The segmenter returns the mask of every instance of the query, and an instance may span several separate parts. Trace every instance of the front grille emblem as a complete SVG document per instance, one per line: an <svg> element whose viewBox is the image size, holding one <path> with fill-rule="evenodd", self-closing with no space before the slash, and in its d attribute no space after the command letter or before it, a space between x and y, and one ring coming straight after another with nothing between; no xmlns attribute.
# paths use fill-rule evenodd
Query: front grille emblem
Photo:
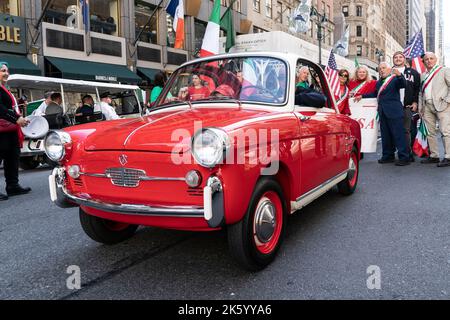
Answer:
<svg viewBox="0 0 450 320"><path fill-rule="evenodd" d="M122 166L125 166L128 162L128 160L126 155L123 154L119 156L119 161Z"/></svg>

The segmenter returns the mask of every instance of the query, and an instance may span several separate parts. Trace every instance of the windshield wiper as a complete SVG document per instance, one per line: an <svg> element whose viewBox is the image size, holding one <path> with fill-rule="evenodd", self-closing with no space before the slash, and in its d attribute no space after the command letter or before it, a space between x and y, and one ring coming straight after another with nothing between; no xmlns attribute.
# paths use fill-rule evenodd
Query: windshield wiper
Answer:
<svg viewBox="0 0 450 320"><path fill-rule="evenodd" d="M240 107L242 103L241 102L240 100L230 97L224 96L226 97L217 97L211 96L209 97L197 100L191 101L192 105L193 104L216 101L220 102L225 101L231 101L237 103L239 106Z"/></svg>
<svg viewBox="0 0 450 320"><path fill-rule="evenodd" d="M182 105L186 104L187 105L191 108L192 108L192 105L190 101L186 101L176 100L177 101L173 101L158 105L152 108L150 108L149 112L150 112L163 109L166 108Z"/></svg>

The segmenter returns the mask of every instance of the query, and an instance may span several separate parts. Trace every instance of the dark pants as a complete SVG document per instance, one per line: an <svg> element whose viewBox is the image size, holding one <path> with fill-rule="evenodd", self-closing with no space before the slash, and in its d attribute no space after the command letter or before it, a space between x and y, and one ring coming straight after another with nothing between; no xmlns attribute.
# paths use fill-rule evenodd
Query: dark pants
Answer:
<svg viewBox="0 0 450 320"><path fill-rule="evenodd" d="M386 117L384 113L380 110L380 120L382 143L383 154L382 159L387 160L394 159L396 150L397 148L399 160L405 161L409 161L410 158L409 149L406 144L404 131L403 118L397 118L391 119Z"/></svg>
<svg viewBox="0 0 450 320"><path fill-rule="evenodd" d="M405 108L404 111L404 119L403 121L405 138L406 143L409 154L411 154L412 150L411 148L412 142L411 132L412 122L412 112L410 108Z"/></svg>
<svg viewBox="0 0 450 320"><path fill-rule="evenodd" d="M7 133L0 133L0 158L3 159L3 165L5 178L7 187L13 187L17 185L19 181L18 177L19 173L19 164L20 150L18 141L18 137L16 132L9 132Z"/></svg>

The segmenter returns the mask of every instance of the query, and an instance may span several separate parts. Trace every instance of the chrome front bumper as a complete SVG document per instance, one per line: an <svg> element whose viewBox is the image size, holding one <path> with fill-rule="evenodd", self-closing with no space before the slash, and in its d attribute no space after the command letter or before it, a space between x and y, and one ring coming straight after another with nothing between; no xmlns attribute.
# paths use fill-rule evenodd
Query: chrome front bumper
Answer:
<svg viewBox="0 0 450 320"><path fill-rule="evenodd" d="M62 208L66 208L78 206L84 206L104 211L127 215L137 215L153 217L167 217L190 218L204 218L212 229L224 225L224 208L222 184L218 178L214 177L209 178L207 185L204 189L204 207L190 206L154 206L130 204L116 204L99 201L91 198L89 194L83 194L83 197L73 195L68 192L64 185L65 175L65 169L60 167L54 169L52 173L49 177L49 184L51 199L56 205Z"/></svg>
<svg viewBox="0 0 450 320"><path fill-rule="evenodd" d="M25 156L32 156L41 155L45 154L44 139L34 139L26 138L23 143L23 147L21 148L21 152L20 156L24 157Z"/></svg>

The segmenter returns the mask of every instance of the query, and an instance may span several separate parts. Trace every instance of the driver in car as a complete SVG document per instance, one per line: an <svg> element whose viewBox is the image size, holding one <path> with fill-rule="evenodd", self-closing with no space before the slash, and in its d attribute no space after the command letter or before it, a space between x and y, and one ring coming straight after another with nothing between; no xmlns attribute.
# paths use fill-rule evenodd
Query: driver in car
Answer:
<svg viewBox="0 0 450 320"><path fill-rule="evenodd" d="M192 101L204 99L210 96L210 91L207 87L203 85L202 81L197 73L194 73L191 78L192 85L187 88L184 88L180 89L179 99L186 101L187 100Z"/></svg>
<svg viewBox="0 0 450 320"><path fill-rule="evenodd" d="M226 84L223 84L219 86L211 93L211 96L220 98L223 97L227 97L234 98L235 96L235 92L232 87Z"/></svg>

